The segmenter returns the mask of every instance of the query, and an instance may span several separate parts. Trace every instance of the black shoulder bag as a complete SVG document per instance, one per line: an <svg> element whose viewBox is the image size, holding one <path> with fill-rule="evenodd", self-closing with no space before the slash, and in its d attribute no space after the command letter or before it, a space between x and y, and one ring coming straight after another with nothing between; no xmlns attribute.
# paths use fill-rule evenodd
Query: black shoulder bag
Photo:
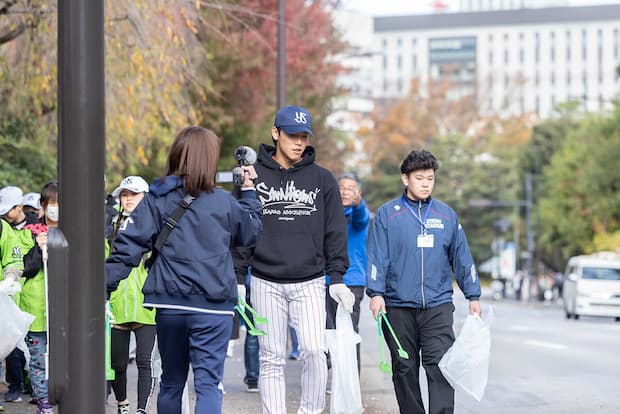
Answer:
<svg viewBox="0 0 620 414"><path fill-rule="evenodd" d="M145 262L145 266L148 270L153 265L159 254L161 248L171 232L177 225L179 220L185 213L195 199L196 198L190 195L186 195L181 201L179 205L166 220L162 229L157 238L150 256Z"/></svg>

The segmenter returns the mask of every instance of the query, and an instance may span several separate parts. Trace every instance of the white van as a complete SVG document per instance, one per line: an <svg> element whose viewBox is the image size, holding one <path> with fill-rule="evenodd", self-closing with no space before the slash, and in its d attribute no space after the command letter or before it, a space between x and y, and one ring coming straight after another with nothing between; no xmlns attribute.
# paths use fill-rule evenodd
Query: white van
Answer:
<svg viewBox="0 0 620 414"><path fill-rule="evenodd" d="M569 259L564 275L563 296L566 317L578 319L580 315L613 317L620 322L620 255L613 252L600 252L590 255L576 256Z"/></svg>

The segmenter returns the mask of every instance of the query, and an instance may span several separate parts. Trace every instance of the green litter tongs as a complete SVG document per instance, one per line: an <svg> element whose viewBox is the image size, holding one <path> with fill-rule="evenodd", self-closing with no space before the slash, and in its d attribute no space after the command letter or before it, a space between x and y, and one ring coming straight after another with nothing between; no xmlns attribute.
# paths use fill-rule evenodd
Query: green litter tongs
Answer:
<svg viewBox="0 0 620 414"><path fill-rule="evenodd" d="M245 313L245 309L248 309L252 313L253 317L256 313L246 302L239 298L239 303L234 307L245 322L248 329L248 334L255 336L263 336L267 335L265 331L256 328L255 326ZM256 314L255 319L257 323L266 323L269 321L265 318L257 315Z"/></svg>
<svg viewBox="0 0 620 414"><path fill-rule="evenodd" d="M239 304L241 305L248 311L252 314L255 323L258 324L267 324L269 320L265 317L259 315L247 302L240 298L239 299Z"/></svg>
<svg viewBox="0 0 620 414"><path fill-rule="evenodd" d="M382 319L380 315L377 319L378 331L380 346L381 361L380 362L380 370L387 374L391 374L392 372L391 366L386 362L385 357L385 347L381 325Z"/></svg>
<svg viewBox="0 0 620 414"><path fill-rule="evenodd" d="M386 313L380 310L379 313L380 318L377 319L383 319L383 320L388 328L388 329L398 348L398 353L399 357L405 359L409 359L409 355L403 348L390 323L387 317ZM380 330L380 326L381 322L379 322L379 328Z"/></svg>

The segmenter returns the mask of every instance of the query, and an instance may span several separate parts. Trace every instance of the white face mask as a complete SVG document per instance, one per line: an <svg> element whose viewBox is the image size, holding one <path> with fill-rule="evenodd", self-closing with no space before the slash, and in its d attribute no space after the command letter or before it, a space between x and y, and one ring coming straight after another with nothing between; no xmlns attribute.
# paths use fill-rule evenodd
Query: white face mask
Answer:
<svg viewBox="0 0 620 414"><path fill-rule="evenodd" d="M54 222L58 222L59 218L59 207L57 206L48 206L45 211L45 216L50 220Z"/></svg>

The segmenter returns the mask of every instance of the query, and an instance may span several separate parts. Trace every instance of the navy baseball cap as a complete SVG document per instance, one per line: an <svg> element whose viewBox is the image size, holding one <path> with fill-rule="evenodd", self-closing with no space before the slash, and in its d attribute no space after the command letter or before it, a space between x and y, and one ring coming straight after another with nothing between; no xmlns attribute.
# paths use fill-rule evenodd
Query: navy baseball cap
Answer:
<svg viewBox="0 0 620 414"><path fill-rule="evenodd" d="M280 109L276 114L274 122L274 126L281 129L288 134L295 134L305 132L312 135L312 118L309 112L305 108L298 106L287 106Z"/></svg>

